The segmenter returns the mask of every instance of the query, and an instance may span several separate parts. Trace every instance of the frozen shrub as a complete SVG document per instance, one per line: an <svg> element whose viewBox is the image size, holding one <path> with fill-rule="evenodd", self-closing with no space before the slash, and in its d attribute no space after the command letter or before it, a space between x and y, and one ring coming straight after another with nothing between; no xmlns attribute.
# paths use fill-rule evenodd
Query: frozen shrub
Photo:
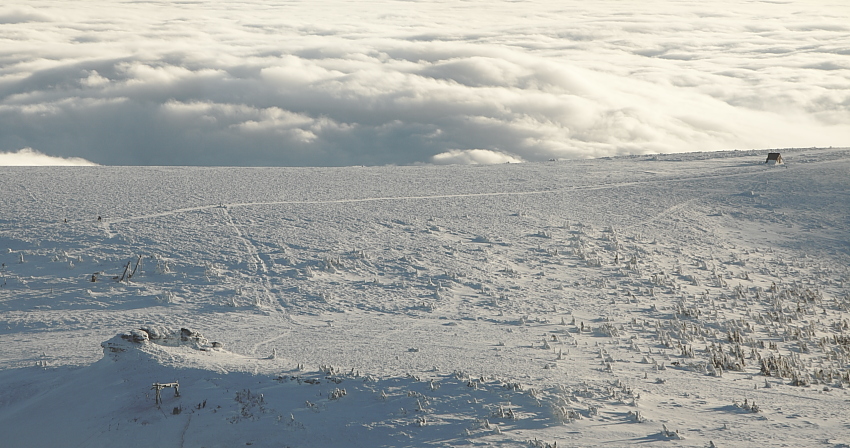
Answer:
<svg viewBox="0 0 850 448"><path fill-rule="evenodd" d="M563 406L557 406L553 408L554 417L555 419L562 422L567 423L582 419L581 414L577 411L567 408Z"/></svg>
<svg viewBox="0 0 850 448"><path fill-rule="evenodd" d="M676 440L684 439L683 438L679 433L678 430L672 431L668 430L665 423L664 425L663 423L662 428L661 435L666 438Z"/></svg>
<svg viewBox="0 0 850 448"><path fill-rule="evenodd" d="M328 398L331 400L337 400L342 397L346 395L347 395L347 393L345 389L335 388L334 390L329 393Z"/></svg>

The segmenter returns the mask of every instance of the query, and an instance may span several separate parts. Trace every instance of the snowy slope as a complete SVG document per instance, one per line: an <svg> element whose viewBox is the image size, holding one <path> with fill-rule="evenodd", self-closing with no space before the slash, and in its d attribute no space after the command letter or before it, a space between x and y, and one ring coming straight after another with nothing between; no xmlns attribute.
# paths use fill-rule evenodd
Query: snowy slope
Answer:
<svg viewBox="0 0 850 448"><path fill-rule="evenodd" d="M644 445L683 446L846 446L850 362L850 149L783 150L786 166L764 166L765 151L685 154L490 166L303 168L2 168L0 202L0 429L7 446L342 446L621 446ZM152 382L180 383L180 396L165 388L161 407L155 406ZM143 329L155 337L139 343L119 336ZM181 327L200 332L184 341L178 336Z"/></svg>

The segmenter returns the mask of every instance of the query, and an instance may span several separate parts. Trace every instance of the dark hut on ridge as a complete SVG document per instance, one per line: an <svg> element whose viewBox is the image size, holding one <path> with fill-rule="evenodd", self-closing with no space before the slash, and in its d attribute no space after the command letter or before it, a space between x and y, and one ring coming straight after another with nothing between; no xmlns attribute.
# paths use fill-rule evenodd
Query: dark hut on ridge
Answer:
<svg viewBox="0 0 850 448"><path fill-rule="evenodd" d="M783 164L783 160L780 154L781 153L769 153L767 159L765 163L769 165L774 165Z"/></svg>

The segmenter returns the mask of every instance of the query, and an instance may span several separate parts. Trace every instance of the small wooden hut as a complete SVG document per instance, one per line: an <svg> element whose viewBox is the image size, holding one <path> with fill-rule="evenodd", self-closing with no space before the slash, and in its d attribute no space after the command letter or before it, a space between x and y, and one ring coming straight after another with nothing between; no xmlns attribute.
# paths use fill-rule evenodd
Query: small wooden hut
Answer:
<svg viewBox="0 0 850 448"><path fill-rule="evenodd" d="M783 160L780 153L769 153L767 159L765 163L769 165L774 165L783 164Z"/></svg>

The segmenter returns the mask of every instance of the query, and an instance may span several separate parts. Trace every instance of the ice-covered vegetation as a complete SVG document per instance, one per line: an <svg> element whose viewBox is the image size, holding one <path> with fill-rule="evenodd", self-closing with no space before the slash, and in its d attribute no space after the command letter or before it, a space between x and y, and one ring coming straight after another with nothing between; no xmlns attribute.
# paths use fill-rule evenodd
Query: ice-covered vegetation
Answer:
<svg viewBox="0 0 850 448"><path fill-rule="evenodd" d="M850 375L850 150L783 150L784 166L765 167L763 151L666 155L474 167L442 166L363 168L3 168L0 183L0 430L9 446L385 446L744 446L846 446L849 418L845 412ZM164 387L156 404L155 382Z"/></svg>

